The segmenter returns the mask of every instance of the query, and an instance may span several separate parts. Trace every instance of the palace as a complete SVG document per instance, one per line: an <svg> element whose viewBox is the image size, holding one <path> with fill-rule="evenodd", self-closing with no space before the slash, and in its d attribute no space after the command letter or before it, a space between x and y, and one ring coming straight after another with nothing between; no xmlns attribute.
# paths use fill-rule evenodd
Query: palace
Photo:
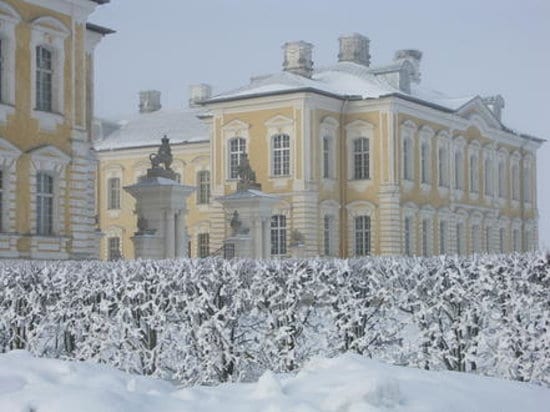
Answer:
<svg viewBox="0 0 550 412"><path fill-rule="evenodd" d="M267 223L269 248L255 257L315 256L410 255L462 254L532 250L538 246L536 175L536 152L544 140L511 130L503 124L502 111L505 102L501 96L453 98L421 86L421 51L399 50L390 64L372 67L368 38L358 34L340 37L337 61L325 67L313 67L313 45L302 41L284 44L282 72L252 78L249 85L213 96L207 84L191 86L188 109L163 110L159 91L140 92L140 112L121 124L98 122L95 148L99 159L98 204L100 228L104 235L101 244L101 259L134 258L132 239L137 229L134 200L123 188L136 183L149 167L148 156L157 149L164 134L172 144L173 168L182 183L197 188L188 201L187 229L189 256L198 257L220 254L230 234L234 210L223 209L221 201L237 190L238 168L246 153L264 193L277 199Z"/></svg>
<svg viewBox="0 0 550 412"><path fill-rule="evenodd" d="M93 116L93 80L94 50L101 38L113 31L87 22L88 16L99 6L110 0L1 0L0 8L0 257L36 259L76 259L98 257L98 238L95 219L95 188L96 158L91 146L90 132Z"/></svg>

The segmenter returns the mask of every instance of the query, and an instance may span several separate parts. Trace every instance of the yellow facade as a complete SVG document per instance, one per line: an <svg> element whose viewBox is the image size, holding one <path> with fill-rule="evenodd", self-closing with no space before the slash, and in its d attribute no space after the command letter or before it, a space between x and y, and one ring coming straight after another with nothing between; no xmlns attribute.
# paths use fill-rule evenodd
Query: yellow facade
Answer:
<svg viewBox="0 0 550 412"><path fill-rule="evenodd" d="M181 173L186 184L197 185L196 171L190 158L200 155L211 174L211 205L200 209L191 201L188 219L192 256L197 256L197 234L209 233L211 253L221 249L228 235L228 225L232 211L222 209L216 198L236 191L236 180L230 176L232 153L242 141L262 190L281 199L271 213L285 218L286 252L276 256L353 256L367 254L396 255L429 255L453 253L505 252L529 250L537 247L536 170L535 153L543 140L514 133L502 126L499 110L490 107L501 97L484 100L475 96L454 107L445 107L428 99L416 98L408 82L418 82L419 51L401 51L394 66L370 69L368 60L342 61L326 72L337 77L340 72L356 77L357 93L344 92L340 95L326 91L326 78L321 70L317 75L308 65L311 44L300 42L292 46L305 49L303 57L293 61L297 49L285 57L285 73L272 75L271 87L269 77L256 79L246 88L203 100L203 119L210 129L202 144L173 144L174 155L183 166ZM106 170L118 167L124 175L124 186L136 183L136 165L147 160L148 149L99 150L100 165L99 193L108 192ZM100 201L101 230L112 234L123 233L123 256L133 258L131 237L135 230L135 217L131 215L132 202L125 193L119 214L112 217ZM387 84L388 92L377 97L358 97L362 85L376 77ZM276 146L276 136L288 136L288 144L282 152ZM102 246L102 257L108 256L105 240ZM352 59L365 53L349 53ZM286 88L279 86L286 81L291 85ZM305 87L294 86L302 80ZM162 136L150 136L159 142Z"/></svg>
<svg viewBox="0 0 550 412"><path fill-rule="evenodd" d="M34 258L90 258L96 255L96 239L93 207L85 207L94 203L94 161L87 124L93 112L91 108L93 84L89 84L89 74L93 60L93 50L98 41L107 31L90 30L85 20L100 2L88 1L42 1L0 0L0 20L3 70L1 78L2 93L0 105L0 154L2 162L2 232L0 236L0 256ZM50 107L39 107L37 87L37 55L39 47L48 51L51 61L47 69L51 85L44 85ZM44 173L53 179L53 189L46 196L40 197L37 179ZM45 200L50 194L53 201Z"/></svg>

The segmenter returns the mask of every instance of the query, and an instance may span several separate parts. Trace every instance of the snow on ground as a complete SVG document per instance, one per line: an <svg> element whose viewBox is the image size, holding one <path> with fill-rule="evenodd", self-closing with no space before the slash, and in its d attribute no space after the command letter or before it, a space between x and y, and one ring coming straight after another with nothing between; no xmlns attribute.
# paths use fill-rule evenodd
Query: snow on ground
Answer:
<svg viewBox="0 0 550 412"><path fill-rule="evenodd" d="M384 411L401 412L454 412L528 412L549 411L550 389L538 386L465 374L446 372L430 372L409 368L390 366L355 355L346 355L331 359L318 358L311 361L296 375L277 376L269 372L265 373L256 384L227 384L216 387L198 387L179 389L168 382L130 375L105 366L36 358L24 351L14 351L0 356L0 412L120 412L124 411L185 412L316 412L379 412Z"/></svg>

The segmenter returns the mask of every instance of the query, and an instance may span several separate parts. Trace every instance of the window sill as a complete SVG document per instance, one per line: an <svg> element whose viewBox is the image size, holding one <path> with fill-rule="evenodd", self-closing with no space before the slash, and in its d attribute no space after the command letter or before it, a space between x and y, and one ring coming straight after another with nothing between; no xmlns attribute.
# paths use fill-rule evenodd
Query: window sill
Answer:
<svg viewBox="0 0 550 412"><path fill-rule="evenodd" d="M370 179L350 179L352 180L348 180L348 183L351 188L357 191L363 191L373 185L373 181Z"/></svg>
<svg viewBox="0 0 550 412"><path fill-rule="evenodd" d="M114 219L120 217L121 213L121 209L108 209L107 212L108 217L112 219Z"/></svg>
<svg viewBox="0 0 550 412"><path fill-rule="evenodd" d="M44 111L37 109L33 109L32 113L32 117L38 120L40 128L44 130L50 131L54 131L58 125L62 124L65 118L63 114L55 112Z"/></svg>

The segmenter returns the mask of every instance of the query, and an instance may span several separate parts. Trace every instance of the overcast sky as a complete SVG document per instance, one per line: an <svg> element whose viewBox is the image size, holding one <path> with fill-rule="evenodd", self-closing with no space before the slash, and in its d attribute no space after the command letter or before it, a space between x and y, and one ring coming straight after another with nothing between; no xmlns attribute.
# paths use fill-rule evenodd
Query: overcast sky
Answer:
<svg viewBox="0 0 550 412"><path fill-rule="evenodd" d="M109 118L120 118L137 111L138 90L155 89L161 90L163 107L186 107L188 84L202 82L212 84L215 93L245 84L251 75L281 71L282 59L281 45L286 41L305 40L314 44L314 65L321 66L336 62L339 35L357 32L371 38L372 65L389 63L396 49L416 48L423 52L422 84L454 96L502 94L506 101L502 122L513 128L543 138L550 139L550 0L468 0L454 1L432 0L399 1L343 0L111 0L110 4L98 8L89 21L113 28L118 32L104 39L96 51L96 115ZM538 151L538 185L541 246L550 247L550 142Z"/></svg>

